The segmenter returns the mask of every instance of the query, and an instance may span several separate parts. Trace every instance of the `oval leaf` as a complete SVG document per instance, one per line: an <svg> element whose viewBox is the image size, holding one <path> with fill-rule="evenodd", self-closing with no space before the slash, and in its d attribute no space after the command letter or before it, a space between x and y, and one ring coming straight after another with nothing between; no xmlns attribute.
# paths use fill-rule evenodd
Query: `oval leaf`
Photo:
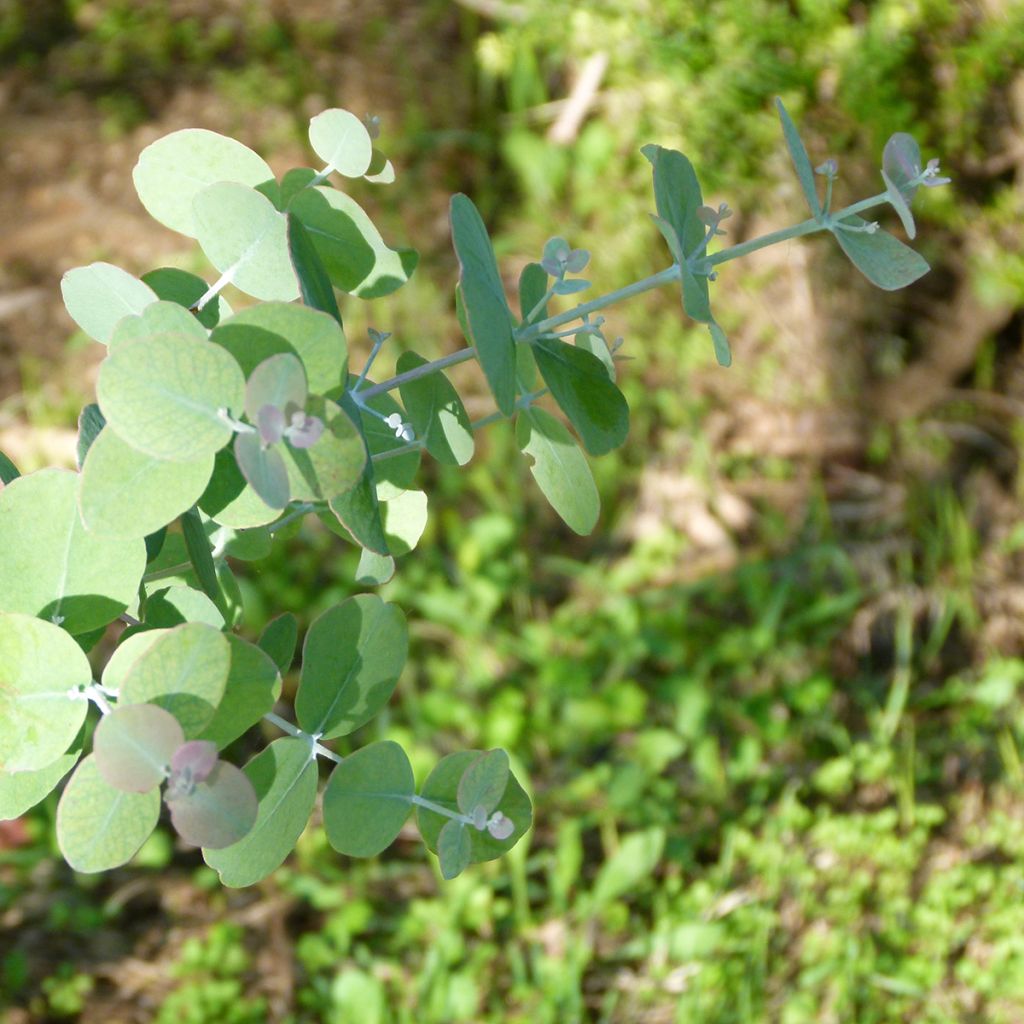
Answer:
<svg viewBox="0 0 1024 1024"><path fill-rule="evenodd" d="M844 252L859 270L875 285L885 290L897 290L912 283L929 271L929 265L919 254L880 228L873 233L844 231L839 225L831 230ZM863 226L866 222L858 216L848 216L841 223Z"/></svg>
<svg viewBox="0 0 1024 1024"><path fill-rule="evenodd" d="M96 262L84 267L75 268L62 275L61 292L69 315L86 334L104 344L108 343L118 322L126 316L140 313L159 298L153 289L127 272L111 264Z"/></svg>
<svg viewBox="0 0 1024 1024"><path fill-rule="evenodd" d="M415 787L412 769L407 756L399 745L390 741L381 741L362 748L346 758L334 769L323 795L323 813L325 832L332 847L340 853L355 857L375 856L391 845L409 816Z"/></svg>
<svg viewBox="0 0 1024 1024"><path fill-rule="evenodd" d="M213 850L223 849L239 842L249 833L256 821L259 807L256 792L248 777L238 768L226 762L220 761L206 780L196 784L192 792L167 800L172 824L182 839L191 844Z"/></svg>
<svg viewBox="0 0 1024 1024"><path fill-rule="evenodd" d="M354 178L361 177L369 170L372 156L372 140L363 121L349 111L339 108L333 108L324 111L312 118L309 125L309 140L314 151L330 168L347 177Z"/></svg>
<svg viewBox="0 0 1024 1024"><path fill-rule="evenodd" d="M76 764L81 756L81 749L75 749L52 762L43 768L37 770L10 772L0 771L0 821L13 820L18 818L45 798L59 783Z"/></svg>
<svg viewBox="0 0 1024 1024"><path fill-rule="evenodd" d="M93 754L98 771L107 784L119 790L141 793L149 792L163 783L173 756L185 740L181 726L173 715L154 704L119 705L111 713L104 715L96 729L93 739Z"/></svg>

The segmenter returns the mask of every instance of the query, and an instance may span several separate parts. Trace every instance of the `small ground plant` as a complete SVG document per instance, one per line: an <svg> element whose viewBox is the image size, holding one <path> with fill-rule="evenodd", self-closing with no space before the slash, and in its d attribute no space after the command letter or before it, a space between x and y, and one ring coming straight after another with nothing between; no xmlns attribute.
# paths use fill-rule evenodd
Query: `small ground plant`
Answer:
<svg viewBox="0 0 1024 1024"><path fill-rule="evenodd" d="M19 816L66 780L56 814L59 847L74 870L97 873L129 861L155 827L165 804L171 825L232 886L253 885L280 866L304 830L318 797L321 760L332 767L321 797L326 837L338 853L369 858L390 846L415 807L420 834L447 878L510 850L531 825L532 808L502 749L457 752L442 759L418 789L409 759L398 743L378 740L343 758L328 745L371 721L388 703L407 658L408 633L402 610L366 592L326 609L305 632L294 712L287 718L276 708L299 641L296 619L279 615L252 644L235 632L245 611L230 561L263 558L277 536L311 514L361 552L355 582L370 589L387 581L424 532L428 497L413 485L423 454L447 465L465 465L480 429L509 420L537 485L570 530L587 535L599 520L598 494L584 452L599 457L624 443L629 427L629 407L616 384L618 340L604 337L602 309L656 287L679 286L686 315L707 326L719 364L731 364L729 342L711 312L708 289L720 265L759 248L828 230L857 268L882 289L904 288L928 270L925 259L861 214L889 204L913 239L911 203L918 188L946 182L908 134L896 133L884 148L881 193L833 211L834 159L813 167L794 125L778 101L784 136L811 216L797 225L711 252L730 210L706 206L693 165L680 153L649 144L658 226L673 260L659 273L557 313L551 303L586 291L589 253L556 236L519 277L517 311L510 307L486 227L470 198L456 194L449 205L452 239L460 270L454 301L467 346L433 361L404 350L392 377L375 383L369 376L388 335L371 329L369 355L353 373L337 293L369 301L399 289L416 269L416 252L388 247L362 208L331 181L339 177L388 184L395 170L375 146L377 123L334 108L311 119L308 139L323 168L294 168L277 181L259 155L235 140L199 128L174 132L144 149L132 174L140 201L159 222L195 240L221 276L212 284L181 270L160 267L138 278L104 262L71 270L61 284L67 310L84 332L108 348L98 375L97 400L80 414L77 473L52 467L24 476L0 453L0 819ZM478 361L497 409L474 423L444 370L469 359ZM284 733L240 768L221 755L264 719ZM235 314L221 293L229 283L259 301ZM87 654L105 638L114 648L96 678Z"/></svg>

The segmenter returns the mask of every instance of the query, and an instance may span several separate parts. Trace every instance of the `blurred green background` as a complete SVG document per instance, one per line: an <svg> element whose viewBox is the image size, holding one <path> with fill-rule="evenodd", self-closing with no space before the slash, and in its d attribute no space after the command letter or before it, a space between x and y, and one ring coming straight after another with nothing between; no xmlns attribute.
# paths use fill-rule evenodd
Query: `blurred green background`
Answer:
<svg viewBox="0 0 1024 1024"><path fill-rule="evenodd" d="M425 540L383 592L410 616L414 650L389 712L352 739L399 738L422 776L447 751L504 744L533 789L536 827L511 856L444 884L411 832L376 862L351 862L334 854L313 826L286 868L255 890L223 891L198 856L159 832L128 868L98 877L74 876L55 854L52 801L0 833L0 1020L213 1024L526 1022L1019 1024L1024 1018L1024 520L1020 463L1024 434L1024 6L1011 0L720 0L208 1L0 0L0 446L26 469L72 459L75 415L90 395L99 355L61 311L57 280L69 267L104 258L137 273L168 263L210 274L195 251L145 217L129 182L136 154L159 134L192 125L236 135L281 169L304 163L307 118L331 104L379 114L399 182L387 188L355 187L390 242L417 246L424 257L414 282L390 299L343 306L351 349L364 353L366 325L396 333L392 361L404 344L437 355L461 345L451 306L456 269L444 217L450 192L470 192L488 219L509 287L553 233L592 251L595 289L602 292L665 266L640 145L653 140L691 156L710 200L731 204L730 242L804 217L770 100L779 94L800 124L814 161L840 161L839 202L878 192L881 148L892 131L909 130L955 183L921 196L918 244L934 271L902 294L874 291L826 240L787 244L725 267L713 295L735 349L734 369L716 368L705 331L682 321L676 293L651 294L609 315L608 337L625 336L622 379L635 422L628 446L594 465L605 509L592 538L573 538L544 505L505 427L492 428L468 472L424 467L433 512ZM264 561L241 566L251 634L281 609L308 619L352 590L354 554L311 526ZM473 372L456 374L474 416L491 409Z"/></svg>

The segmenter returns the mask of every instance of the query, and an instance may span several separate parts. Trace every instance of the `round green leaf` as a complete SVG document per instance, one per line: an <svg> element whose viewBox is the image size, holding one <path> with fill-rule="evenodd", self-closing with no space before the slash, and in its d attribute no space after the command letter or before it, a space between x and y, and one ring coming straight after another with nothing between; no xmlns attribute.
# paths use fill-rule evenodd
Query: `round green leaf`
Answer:
<svg viewBox="0 0 1024 1024"><path fill-rule="evenodd" d="M265 161L249 148L233 139L204 129L185 129L170 134L149 145L143 150L133 171L133 181L142 204L155 219L176 231L190 237L197 237L198 231L193 214L193 199L206 188L217 182L235 182L252 187L274 177Z"/></svg>
<svg viewBox="0 0 1024 1024"><path fill-rule="evenodd" d="M410 762L401 747L390 741L381 741L362 748L346 758L334 769L323 795L323 816L326 835L332 847L340 853L355 857L375 856L392 844L409 815L415 784Z"/></svg>
<svg viewBox="0 0 1024 1024"><path fill-rule="evenodd" d="M212 334L211 339L231 351L248 378L261 362L274 354L291 352L298 356L304 366L309 389L314 393L323 394L345 381L347 373L347 342L341 326L328 314L303 306L280 302L260 303L241 311L222 323Z"/></svg>
<svg viewBox="0 0 1024 1024"><path fill-rule="evenodd" d="M277 446L287 466L291 499L305 501L326 501L347 491L358 482L366 461L366 447L358 428L336 404L318 396L311 396L306 403L306 412L319 418L324 424L324 433L310 448L297 449L286 443Z"/></svg>
<svg viewBox="0 0 1024 1024"><path fill-rule="evenodd" d="M75 268L65 273L61 281L61 291L68 313L80 328L92 338L105 344L109 342L119 321L126 316L140 313L159 298L152 288L118 267L98 261L85 267Z"/></svg>
<svg viewBox="0 0 1024 1024"><path fill-rule="evenodd" d="M496 840L485 830L481 831L471 827L465 828L471 843L471 864L499 858L509 851L528 830L532 821L532 809L529 799L514 776L510 773L506 789L496 808L513 822L514 830L506 840ZM466 770L480 755L480 751L462 751L447 756L440 761L428 777L421 791L422 797L458 812L457 793L459 784ZM417 821L423 840L430 850L436 853L441 830L450 819L417 805Z"/></svg>
<svg viewBox="0 0 1024 1024"><path fill-rule="evenodd" d="M389 700L405 663L408 649L408 633L404 616L397 606L385 603L374 595L358 595L328 609L312 622L304 640L301 679L295 702L296 715L301 728L308 733L321 735L327 739L348 734L375 716Z"/></svg>
<svg viewBox="0 0 1024 1024"><path fill-rule="evenodd" d="M322 112L311 119L309 126L309 140L314 151L330 168L347 177L354 178L361 177L369 170L372 156L372 141L365 125L358 117L348 111L338 108L333 108Z"/></svg>
<svg viewBox="0 0 1024 1024"><path fill-rule="evenodd" d="M475 446L470 419L457 392L443 374L435 373L400 385L401 396L417 438L422 441L432 456L440 462L450 465L465 465L472 458ZM426 364L427 360L408 350L400 356L396 365L396 373L401 374Z"/></svg>
<svg viewBox="0 0 1024 1024"><path fill-rule="evenodd" d="M82 470L79 494L79 503L83 522L89 532L114 537L143 537L161 528L191 507L203 493L213 471L214 457L211 452L191 462L173 462L154 458L129 446L111 429L105 428L88 451Z"/></svg>
<svg viewBox="0 0 1024 1024"><path fill-rule="evenodd" d="M173 715L154 704L129 704L118 706L101 720L94 733L93 752L97 769L105 782L117 789L129 792L146 793L162 784L175 751L184 743L184 735L180 724Z"/></svg>
<svg viewBox="0 0 1024 1024"><path fill-rule="evenodd" d="M299 297L298 285L289 257L285 216L264 196L254 189L238 183L221 181L206 188L194 198L193 211L199 244L210 261L222 274L230 273L231 282L242 291L259 299L290 301Z"/></svg>
<svg viewBox="0 0 1024 1024"><path fill-rule="evenodd" d="M233 634L226 634L230 647L230 669L224 692L213 718L202 732L200 738L215 743L220 750L239 737L260 721L264 714L272 710L281 692L282 680L277 666L270 656L260 648Z"/></svg>
<svg viewBox="0 0 1024 1024"><path fill-rule="evenodd" d="M118 617L135 599L146 562L145 544L142 537L128 540L107 538L88 533L80 520L77 500L78 474L58 469L47 469L15 479L0 492L0 578L5 582L0 590L0 611L23 612L56 622L75 635L98 629Z"/></svg>
<svg viewBox="0 0 1024 1024"><path fill-rule="evenodd" d="M211 721L223 695L230 670L231 652L227 638L215 628L204 623L189 622L175 627L162 636L132 665L121 685L119 699L121 704L153 703L170 712L181 723L186 739L196 739Z"/></svg>
<svg viewBox="0 0 1024 1024"><path fill-rule="evenodd" d="M97 385L98 403L109 425L127 444L156 458L189 463L218 450L230 441L233 431L220 415L221 409L241 413L244 402L244 379L236 361L219 346L181 334L163 334L120 346L101 363Z"/></svg>
<svg viewBox="0 0 1024 1024"><path fill-rule="evenodd" d="M197 783L192 792L167 801L173 827L186 842L212 850L222 849L238 842L249 833L257 819L258 809L257 796L252 784L243 772L229 763L220 760L207 780Z"/></svg>
<svg viewBox="0 0 1024 1024"><path fill-rule="evenodd" d="M599 495L585 456L562 423L544 410L532 405L518 416L516 427L516 442L521 451L531 458L530 471L542 492L556 512L575 533L582 535L590 534L596 524L600 509Z"/></svg>
<svg viewBox="0 0 1024 1024"><path fill-rule="evenodd" d="M168 301L159 301L148 306L141 314L123 317L116 326L108 344L108 349L113 350L124 344L164 334L184 335L200 342L206 342L208 338L207 332L193 314L179 305Z"/></svg>
<svg viewBox="0 0 1024 1024"><path fill-rule="evenodd" d="M239 842L218 851L204 850L204 860L220 874L222 883L233 888L255 884L280 866L291 851L307 823L316 799L318 774L315 757L308 742L301 739L283 738L275 741L246 765L244 771L255 790L258 801L258 813L253 827Z"/></svg>
<svg viewBox="0 0 1024 1024"><path fill-rule="evenodd" d="M66 752L74 740L85 718L88 704L75 692L92 682L91 669L83 651L65 631L50 623L27 615L0 613L0 770L12 772L38 770L46 767Z"/></svg>
<svg viewBox="0 0 1024 1024"><path fill-rule="evenodd" d="M133 857L156 825L160 809L159 791L155 789L147 793L129 793L111 787L100 775L94 756L88 756L81 762L69 781L58 804L56 828L59 846L69 865L76 871L90 873L107 870L125 863Z"/></svg>
<svg viewBox="0 0 1024 1024"><path fill-rule="evenodd" d="M38 770L12 772L0 771L0 821L17 819L45 798L77 763L81 755L80 747L61 756L46 766Z"/></svg>
<svg viewBox="0 0 1024 1024"><path fill-rule="evenodd" d="M162 636L166 634L169 629L147 629L133 634L122 634L119 644L110 657L102 672L102 684L109 689L117 692L134 663Z"/></svg>

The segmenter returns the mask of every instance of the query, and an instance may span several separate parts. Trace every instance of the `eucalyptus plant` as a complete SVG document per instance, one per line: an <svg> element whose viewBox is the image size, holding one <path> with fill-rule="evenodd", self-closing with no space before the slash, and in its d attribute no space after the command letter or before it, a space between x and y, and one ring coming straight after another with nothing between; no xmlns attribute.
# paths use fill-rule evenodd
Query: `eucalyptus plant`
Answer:
<svg viewBox="0 0 1024 1024"><path fill-rule="evenodd" d="M220 276L212 283L178 269L158 268L138 278L102 261L66 273L61 289L70 316L104 348L95 398L80 414L76 472L55 467L24 475L0 453L0 819L19 816L64 782L57 810L57 838L67 862L79 872L103 871L128 862L153 830L165 803L170 823L232 887L254 884L280 866L306 826L318 797L321 760L331 769L322 793L323 828L334 850L353 857L376 856L393 842L415 808L420 833L445 878L510 851L531 825L532 807L503 750L458 752L443 758L418 789L409 759L398 743L376 741L342 758L329 744L373 720L389 701L407 659L408 631L400 608L362 592L322 612L303 637L298 688L292 710L279 707L283 676L291 671L298 641L297 621L289 613L271 620L254 644L235 632L244 614L232 563L264 557L281 529L311 515L361 552L355 580L367 589L387 581L424 531L428 497L414 485L421 458L462 466L473 457L476 432L512 420L517 443L541 492L572 531L587 535L599 519L598 495L586 457L604 455L626 440L630 410L617 384L619 340L607 342L600 310L656 287L679 286L686 315L708 327L718 363L732 362L728 340L710 311L709 286L721 265L757 249L811 233L829 231L858 269L883 289L903 288L929 269L923 258L861 213L891 205L911 239L916 189L946 182L907 134L894 134L883 152L883 192L833 211L834 159L815 167L780 101L782 129L811 216L797 225L718 250L728 206L705 206L695 169L683 154L651 144L641 150L652 166L657 225L673 259L665 270L555 313L554 302L586 291L589 253L556 236L521 273L517 302L510 304L484 222L470 198L455 194L450 203L451 235L460 270L454 301L467 346L433 361L404 350L394 376L376 383L369 374L389 335L372 330L366 363L354 374L337 295L371 301L396 291L416 269L415 251L391 248L338 180L394 181L394 167L375 146L377 123L334 108L311 119L308 140L322 167L292 169L277 181L261 156L234 139L198 128L173 132L143 149L132 176L142 206L160 223L196 241ZM476 359L497 408L472 422L445 369ZM240 769L222 756L232 743L266 721L283 733ZM106 635L116 645L96 679L86 654ZM236 314L221 293L228 283L258 301Z"/></svg>

